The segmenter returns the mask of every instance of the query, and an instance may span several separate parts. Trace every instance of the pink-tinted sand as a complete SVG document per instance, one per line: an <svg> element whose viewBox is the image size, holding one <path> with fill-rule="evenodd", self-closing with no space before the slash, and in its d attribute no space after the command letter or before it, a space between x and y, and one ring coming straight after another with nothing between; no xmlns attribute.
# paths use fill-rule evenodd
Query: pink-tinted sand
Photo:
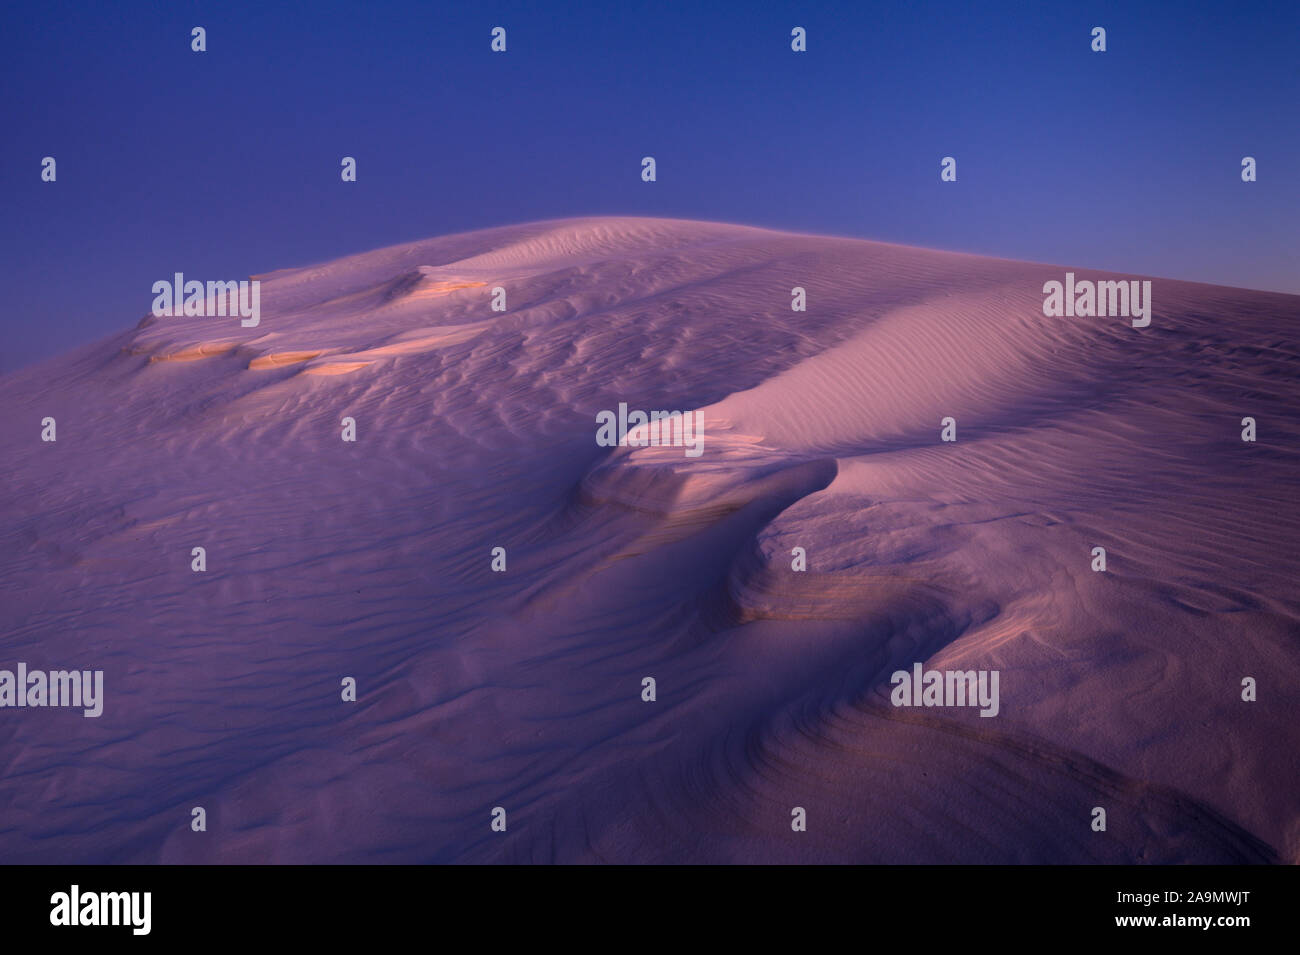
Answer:
<svg viewBox="0 0 1300 955"><path fill-rule="evenodd" d="M0 859L7 862L822 861L869 862L1300 862L1300 297L1154 279L1152 325L1136 330L1123 318L1044 318L1042 287L1061 267L707 223L632 218L553 221L438 238L263 276L260 327L225 318L150 318L123 334L1 379L0 666L104 669L105 712L0 709ZM926 667L1001 671L1000 713L891 707L889 675L920 660ZM619 406L704 412L704 450L597 447L595 413ZM342 677L357 678L359 702L340 701ZM958 442L939 441L942 417L957 419ZM190 831L191 807L206 807L208 831ZM791 311L791 287L807 288L808 312ZM340 441L341 417L356 418L358 442ZM190 571L192 547L207 548L207 573ZM507 572L491 572L490 550L507 548ZM1258 441L1241 441L1242 417L1257 419ZM490 310L494 286L508 290L508 311ZM1107 549L1108 572L1089 569L1095 546ZM57 419L57 442L39 440L44 417ZM791 571L792 548L807 550L808 572ZM657 679L657 702L641 701L644 676ZM791 831L794 806L807 809L807 832ZM1258 680L1258 701L1240 699L1245 676ZM489 828L495 806L507 809L507 832ZM1107 832L1090 829L1095 806L1107 809Z"/></svg>

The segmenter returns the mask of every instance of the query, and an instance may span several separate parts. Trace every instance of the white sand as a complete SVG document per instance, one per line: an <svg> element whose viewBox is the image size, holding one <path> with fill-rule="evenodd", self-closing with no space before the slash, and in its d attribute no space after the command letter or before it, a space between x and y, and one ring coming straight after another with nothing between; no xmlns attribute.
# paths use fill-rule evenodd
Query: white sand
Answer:
<svg viewBox="0 0 1300 955"><path fill-rule="evenodd" d="M165 318L0 380L3 509L0 513L0 664L104 669L104 714L0 709L0 857L12 862L595 861L1155 862L1300 861L1300 454L1300 297L1155 279L1152 326L1134 330L1124 318L1043 318L1041 286L1065 268L705 223L586 218L439 238L263 276L260 327L225 318ZM913 664L1001 671L1000 714L890 706L889 673ZM705 412L705 453L595 446L595 413L619 405ZM360 702L339 702L341 677L358 679ZM508 573L489 571L491 547L508 548ZM958 442L939 442L940 418L957 418ZM190 807L207 808L208 832L189 831ZM1258 443L1239 440L1243 415L1259 420ZM489 831L491 807L508 809L508 832ZM55 416L59 441L41 444L39 421ZM357 444L339 441L342 416L357 419ZM658 679L658 702L640 701L642 676ZM1240 700L1241 677L1259 681L1259 702ZM808 312L790 311L793 285L808 289ZM208 572L189 571L193 546L207 548ZM807 808L808 832L791 832L791 807ZM492 287L507 288L509 311L490 311ZM807 549L809 572L790 571L792 547ZM1108 832L1090 831L1092 807L1107 808ZM1096 545L1108 550L1108 573L1088 568Z"/></svg>

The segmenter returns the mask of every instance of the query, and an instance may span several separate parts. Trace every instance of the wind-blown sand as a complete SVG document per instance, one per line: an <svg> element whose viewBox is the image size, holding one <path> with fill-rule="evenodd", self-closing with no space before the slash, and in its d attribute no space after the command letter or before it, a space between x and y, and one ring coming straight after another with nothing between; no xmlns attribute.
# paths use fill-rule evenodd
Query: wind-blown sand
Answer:
<svg viewBox="0 0 1300 955"><path fill-rule="evenodd" d="M1044 318L1041 287L1066 269L857 241L668 219L584 219L523 225L433 239L263 276L261 326L243 329L237 318L148 318L122 335L1 379L0 667L104 669L104 715L57 709L0 709L0 859L9 862L1295 862L1300 859L1300 357L1300 297L1156 279L1150 328L1119 318ZM891 707L889 675L920 660L926 667L1000 670L1001 712ZM704 412L704 451L597 447L595 414L619 406ZM958 442L940 442L940 418L957 418ZM359 702L340 701L342 677L357 678ZM207 573L190 572L192 547L207 548ZM358 442L340 441L341 417L356 418ZM39 441L43 417L57 418L57 443ZM790 310L794 285L808 289L808 312ZM191 807L207 809L207 832L190 831ZM494 286L508 289L508 312L490 311ZM1106 547L1108 572L1091 572L1092 547ZM490 571L495 546L508 548L508 572ZM1245 415L1258 419L1259 441L1240 440ZM641 701L642 677L657 679L658 701ZM1258 680L1258 702L1240 699L1244 676ZM807 549L808 572L791 571L793 547ZM507 832L490 831L495 806L508 810ZM794 806L807 809L807 832L791 831ZM1091 831L1094 806L1107 809L1107 832Z"/></svg>

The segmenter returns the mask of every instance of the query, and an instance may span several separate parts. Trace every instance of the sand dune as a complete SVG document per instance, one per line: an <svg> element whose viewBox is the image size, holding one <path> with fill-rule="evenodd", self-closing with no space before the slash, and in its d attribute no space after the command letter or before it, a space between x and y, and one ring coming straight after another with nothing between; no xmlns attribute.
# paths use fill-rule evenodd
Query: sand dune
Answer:
<svg viewBox="0 0 1300 955"><path fill-rule="evenodd" d="M447 236L262 276L260 326L225 318L159 318L1 381L4 505L0 515L0 665L104 670L105 712L0 709L0 856L11 862L1300 862L1300 394L1299 297L1155 279L1150 327L1115 318L1044 318L1042 287L1061 267L709 223L604 217L539 223ZM890 674L914 665L1001 672L1001 711L891 706ZM704 448L597 446L596 413L620 406L700 412ZM358 702L340 701L340 679L357 679ZM207 809L208 831L190 831L191 807ZM807 289L808 311L791 311L791 287ZM507 548L507 572L491 571L491 548ZM207 572L190 571L192 547L206 548ZM1258 441L1240 440L1242 417L1257 419ZM1090 570L1093 547L1106 547L1108 571ZM791 831L791 808L806 808L807 832ZM57 419L57 442L39 440L44 417ZM343 417L356 419L357 442L339 439ZM1241 700L1245 676L1258 680L1258 701ZM1107 809L1107 832L1090 829L1095 806ZM508 811L507 832L489 828L496 806ZM506 312L489 307L496 286L508 291ZM657 680L657 701L640 699L645 676ZM807 552L807 571L791 570L793 548ZM949 415L959 440L939 440Z"/></svg>

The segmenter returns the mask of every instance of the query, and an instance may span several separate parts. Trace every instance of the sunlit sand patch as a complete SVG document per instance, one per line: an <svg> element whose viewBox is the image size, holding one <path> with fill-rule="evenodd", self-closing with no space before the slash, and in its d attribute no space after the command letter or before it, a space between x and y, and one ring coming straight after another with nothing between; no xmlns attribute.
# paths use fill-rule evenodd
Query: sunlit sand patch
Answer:
<svg viewBox="0 0 1300 955"><path fill-rule="evenodd" d="M487 282L455 282L444 281L440 282L431 282L423 283L413 289L407 294L407 298L425 298L438 297L449 294L454 291L460 289L486 286Z"/></svg>
<svg viewBox="0 0 1300 955"><path fill-rule="evenodd" d="M367 366L372 363L368 361L353 361L351 362L329 362L304 368L301 373L305 375L314 375L333 376L347 374Z"/></svg>
<svg viewBox="0 0 1300 955"><path fill-rule="evenodd" d="M320 356L324 351L289 351L264 355L254 358L249 364L249 369L260 369L305 362Z"/></svg>
<svg viewBox="0 0 1300 955"><path fill-rule="evenodd" d="M235 342L217 342L215 343L202 343L168 352L151 355L149 359L150 363L159 362L183 362L194 361L227 354L235 350L239 344Z"/></svg>
<svg viewBox="0 0 1300 955"><path fill-rule="evenodd" d="M325 300L323 304L333 307L340 305L361 305L372 303L377 293L385 303L405 303L412 299L438 299L464 288L480 288L486 286L487 282L451 281L434 281L428 277L435 270L433 265L421 265L420 267L376 285L369 286Z"/></svg>
<svg viewBox="0 0 1300 955"><path fill-rule="evenodd" d="M457 290L482 287L488 284L484 281L430 280L429 275L434 267L423 266L375 286L371 286L329 299L325 304L332 306L364 304L379 292L383 301L406 303L413 299L418 300L444 297Z"/></svg>

